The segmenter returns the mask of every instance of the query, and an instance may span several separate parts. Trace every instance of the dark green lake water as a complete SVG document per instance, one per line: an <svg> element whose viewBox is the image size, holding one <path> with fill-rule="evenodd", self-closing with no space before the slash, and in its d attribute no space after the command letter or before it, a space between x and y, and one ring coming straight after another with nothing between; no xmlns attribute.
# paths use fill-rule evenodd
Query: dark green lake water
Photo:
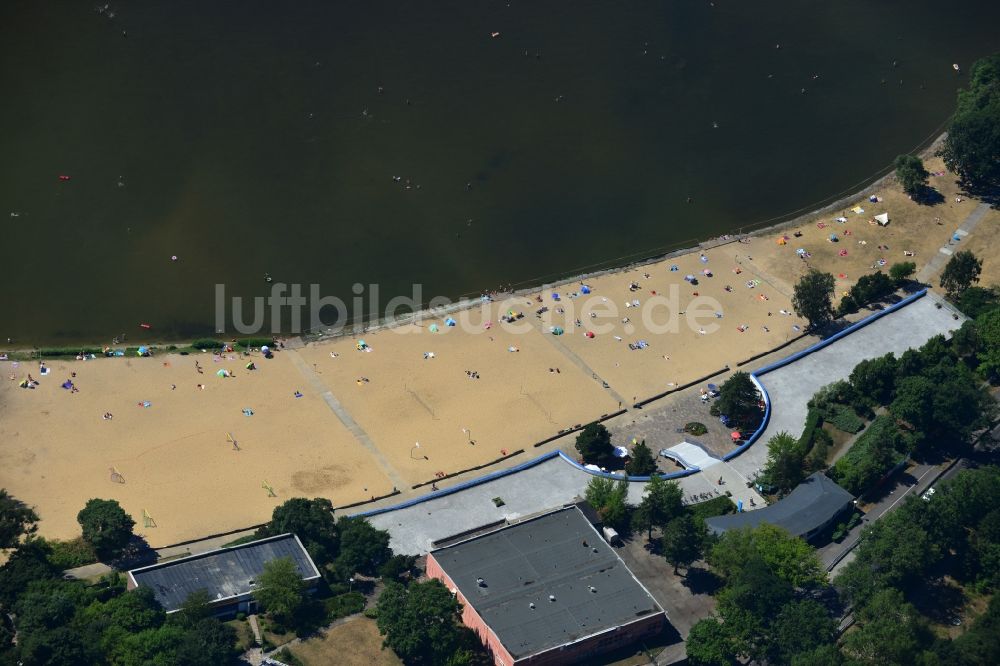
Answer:
<svg viewBox="0 0 1000 666"><path fill-rule="evenodd" d="M120 2L99 14L91 2L4 1L0 6L0 218L2 233L0 336L23 344L107 340L123 331L137 338L145 321L158 339L212 332L215 283L224 283L230 296L266 294L265 271L277 281L321 284L323 293L349 297L352 283L378 283L385 297L422 282L424 293L452 296L557 274L732 230L809 206L869 178L941 129L963 80L951 68L1000 49L1000 3L988 0L809 0L609 2L605 0L293 2Z"/></svg>

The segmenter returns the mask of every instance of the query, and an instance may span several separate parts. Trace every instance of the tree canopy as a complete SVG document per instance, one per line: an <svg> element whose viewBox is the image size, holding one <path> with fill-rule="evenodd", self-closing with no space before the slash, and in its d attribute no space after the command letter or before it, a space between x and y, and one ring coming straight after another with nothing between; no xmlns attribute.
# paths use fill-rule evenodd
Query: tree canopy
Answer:
<svg viewBox="0 0 1000 666"><path fill-rule="evenodd" d="M977 61L971 68L969 88L959 91L956 111L952 119L944 145L941 153L948 168L957 173L966 184L974 190L988 191L1000 185L1000 53Z"/></svg>
<svg viewBox="0 0 1000 666"><path fill-rule="evenodd" d="M898 155L894 162L896 178L905 192L915 199L919 198L927 186L927 181L929 174L920 158L913 155Z"/></svg>
<svg viewBox="0 0 1000 666"><path fill-rule="evenodd" d="M824 583L826 576L814 551L806 542L773 525L765 523L757 527L726 531L709 552L708 562L726 578L733 576L743 568L745 562L755 558L766 564L777 577L796 587L807 587Z"/></svg>
<svg viewBox="0 0 1000 666"><path fill-rule="evenodd" d="M674 574L678 573L678 566L688 566L701 556L703 545L706 537L703 523L696 522L690 514L684 513L669 520L663 531L662 544L663 553L666 559L674 568Z"/></svg>
<svg viewBox="0 0 1000 666"><path fill-rule="evenodd" d="M116 500L95 499L89 499L84 508L78 514L77 519L82 529L83 538L101 559L112 558L119 556L133 536L132 530L136 522L122 508Z"/></svg>
<svg viewBox="0 0 1000 666"><path fill-rule="evenodd" d="M746 372L738 371L733 374L721 385L716 405L720 413L728 417L730 425L747 430L752 430L758 427L763 417L762 398L756 386Z"/></svg>
<svg viewBox="0 0 1000 666"><path fill-rule="evenodd" d="M603 424L594 422L587 425L578 433L575 446L585 463L592 464L602 467L608 467L614 463L614 448L611 442L611 437L609 432Z"/></svg>
<svg viewBox="0 0 1000 666"><path fill-rule="evenodd" d="M353 517L341 517L336 524L340 537L340 552L336 559L336 567L344 574L348 576L359 573L373 576L393 555L389 545L389 532L375 528L365 518Z"/></svg>
<svg viewBox="0 0 1000 666"><path fill-rule="evenodd" d="M832 320L834 313L832 302L835 283L834 276L811 268L808 273L802 276L794 288L792 302L793 307L797 315L804 318L808 321L811 328L819 328Z"/></svg>
<svg viewBox="0 0 1000 666"><path fill-rule="evenodd" d="M33 534L37 528L38 517L32 509L19 500L9 495L5 489L0 489L0 548L13 548L17 546L22 536Z"/></svg>
<svg viewBox="0 0 1000 666"><path fill-rule="evenodd" d="M634 516L634 523L637 527L647 530L647 538L652 539L652 528L657 527L664 527L672 520L681 514L683 510L683 492L676 482L666 480L659 476L653 476L646 485L643 498L636 510Z"/></svg>
<svg viewBox="0 0 1000 666"><path fill-rule="evenodd" d="M253 593L254 599L273 617L282 624L290 624L305 602L305 586L297 566L291 558L285 557L272 560L265 564L264 569L255 582Z"/></svg>
<svg viewBox="0 0 1000 666"><path fill-rule="evenodd" d="M447 664L456 652L472 647L467 631L459 622L461 605L444 585L435 578L425 582L414 582L407 588L393 581L387 583L377 602L377 624L380 632L384 637L384 646L389 647L407 664Z"/></svg>
<svg viewBox="0 0 1000 666"><path fill-rule="evenodd" d="M803 465L804 454L798 440L786 432L782 431L771 437L767 443L768 451L768 457L761 474L762 480L784 492L788 492L800 483L804 477Z"/></svg>
<svg viewBox="0 0 1000 666"><path fill-rule="evenodd" d="M627 500L628 492L628 482L624 480L616 480L604 477L596 476L589 481L585 494L585 499L598 513L604 522L615 529L622 530L627 526L629 517Z"/></svg>
<svg viewBox="0 0 1000 666"><path fill-rule="evenodd" d="M648 476L656 472L657 468L655 459L650 449L643 440L634 446L632 453L625 467L626 473L630 476Z"/></svg>
<svg viewBox="0 0 1000 666"><path fill-rule="evenodd" d="M256 536L260 538L287 533L292 533L297 535L315 562L321 566L332 561L337 555L339 543L333 506L330 500L323 498L291 498L273 509L271 521L257 530Z"/></svg>
<svg viewBox="0 0 1000 666"><path fill-rule="evenodd" d="M978 282L982 267L982 262L971 251L963 250L955 253L949 260L941 274L940 286L945 289L948 297L954 300L960 297L973 283Z"/></svg>

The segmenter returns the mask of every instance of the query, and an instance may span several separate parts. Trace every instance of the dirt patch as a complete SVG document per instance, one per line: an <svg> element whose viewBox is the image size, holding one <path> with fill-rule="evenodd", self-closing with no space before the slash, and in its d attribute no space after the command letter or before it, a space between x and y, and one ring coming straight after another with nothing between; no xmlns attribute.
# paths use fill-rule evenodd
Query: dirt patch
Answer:
<svg viewBox="0 0 1000 666"><path fill-rule="evenodd" d="M292 485L295 489L304 493L316 493L334 490L346 484L349 480L349 476L346 470L336 465L330 465L317 470L304 470L294 473L291 478Z"/></svg>

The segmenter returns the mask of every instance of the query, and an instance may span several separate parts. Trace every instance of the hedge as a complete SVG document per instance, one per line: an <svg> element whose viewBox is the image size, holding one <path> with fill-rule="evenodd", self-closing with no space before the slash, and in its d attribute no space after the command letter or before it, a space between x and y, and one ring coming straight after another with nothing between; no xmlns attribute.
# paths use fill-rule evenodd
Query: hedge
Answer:
<svg viewBox="0 0 1000 666"><path fill-rule="evenodd" d="M859 432L864 428L865 422L850 406L844 405L831 405L828 411L828 421L835 427L840 430L848 433L855 434Z"/></svg>
<svg viewBox="0 0 1000 666"><path fill-rule="evenodd" d="M81 537L69 541L45 540L52 550L51 554L46 558L54 567L60 570L70 569L95 563L98 559L90 546Z"/></svg>

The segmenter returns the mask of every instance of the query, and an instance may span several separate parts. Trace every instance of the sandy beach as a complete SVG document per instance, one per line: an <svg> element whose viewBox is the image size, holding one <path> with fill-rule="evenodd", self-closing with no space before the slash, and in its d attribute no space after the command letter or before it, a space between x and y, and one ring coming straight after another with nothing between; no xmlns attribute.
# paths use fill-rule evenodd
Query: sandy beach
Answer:
<svg viewBox="0 0 1000 666"><path fill-rule="evenodd" d="M77 535L76 514L89 497L116 498L137 521L137 529L154 547L261 523L276 504L294 496L325 496L340 506L416 485L526 449L505 464L516 464L533 455L533 443L774 348L799 335L804 323L790 313L794 281L811 266L837 275L838 293L879 264L910 260L920 268L933 258L977 204L960 193L951 174L930 178L945 200L937 206L917 206L893 186L869 188L844 210L806 219L796 225L680 256L499 301L455 314L456 327L437 317L373 332L357 338L346 337L277 352L273 358L155 353L153 357L48 362L49 374L41 375L38 361L0 362L0 486L38 509L44 536L67 538ZM995 227L1000 215L991 209L974 232L957 244L985 257L983 284L997 280ZM40 384L31 390L18 387L29 372ZM868 223L883 211L891 217L888 227ZM940 159L929 158L928 170L941 172ZM144 510L156 526L143 526ZM70 379L78 391L61 388ZM221 368L236 376L218 377ZM671 311L678 326L668 326ZM501 320L513 313L512 326ZM250 359L258 369L244 369Z"/></svg>

